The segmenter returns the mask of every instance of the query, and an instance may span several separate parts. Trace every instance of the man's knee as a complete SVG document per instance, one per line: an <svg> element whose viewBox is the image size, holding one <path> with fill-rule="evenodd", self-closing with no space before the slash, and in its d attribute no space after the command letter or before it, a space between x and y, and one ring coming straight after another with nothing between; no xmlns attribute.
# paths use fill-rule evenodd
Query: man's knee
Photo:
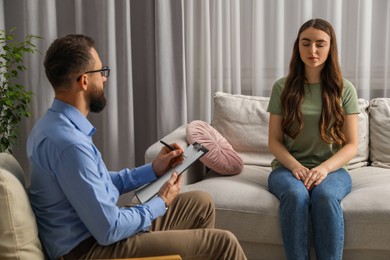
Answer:
<svg viewBox="0 0 390 260"><path fill-rule="evenodd" d="M241 251L241 247L239 242L237 238L231 231L219 229L215 229L211 231L218 239L220 242L219 246L221 247L219 248L232 249L236 250L240 249Z"/></svg>
<svg viewBox="0 0 390 260"><path fill-rule="evenodd" d="M200 207L204 207L209 209L213 211L215 210L215 207L213 199L210 194L202 191L190 191L181 194L183 198L184 199L189 201L196 206Z"/></svg>
<svg viewBox="0 0 390 260"><path fill-rule="evenodd" d="M230 231L226 230L222 230L222 231L224 234L225 238L229 241L231 242L229 243L238 244L239 244L237 237Z"/></svg>

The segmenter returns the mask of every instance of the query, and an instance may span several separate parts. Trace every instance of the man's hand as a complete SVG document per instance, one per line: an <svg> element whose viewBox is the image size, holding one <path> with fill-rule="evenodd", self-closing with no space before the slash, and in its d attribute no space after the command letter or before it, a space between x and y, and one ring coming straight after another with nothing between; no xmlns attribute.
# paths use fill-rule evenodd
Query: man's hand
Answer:
<svg viewBox="0 0 390 260"><path fill-rule="evenodd" d="M158 193L159 196L164 200L166 205L170 206L173 200L180 192L182 181L182 175L178 176L177 172L173 172L169 180L163 184Z"/></svg>
<svg viewBox="0 0 390 260"><path fill-rule="evenodd" d="M180 146L175 143L172 146L177 149L172 151L170 149L164 146L161 149L161 150L152 164L153 169L157 176L157 177L161 177L163 175L170 169L181 163L183 160L183 151L180 147Z"/></svg>

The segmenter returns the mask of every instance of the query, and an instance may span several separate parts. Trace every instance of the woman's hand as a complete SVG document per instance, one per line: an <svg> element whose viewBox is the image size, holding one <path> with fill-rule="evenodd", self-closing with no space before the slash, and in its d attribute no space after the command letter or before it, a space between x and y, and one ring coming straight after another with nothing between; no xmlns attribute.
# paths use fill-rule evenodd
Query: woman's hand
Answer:
<svg viewBox="0 0 390 260"><path fill-rule="evenodd" d="M292 170L292 173L296 179L301 180L303 183L307 177L309 170L309 169L301 165L300 165L296 167Z"/></svg>
<svg viewBox="0 0 390 260"><path fill-rule="evenodd" d="M175 143L171 145L177 150L173 150L173 151L168 148L164 146L161 149L161 150L155 159L152 164L153 169L156 174L157 177L161 177L163 175L170 169L173 167L177 166L179 164L183 161L183 151L180 146Z"/></svg>
<svg viewBox="0 0 390 260"><path fill-rule="evenodd" d="M307 189L310 190L316 186L317 186L326 178L329 173L325 167L323 167L320 165L308 171L308 173L304 181L304 184Z"/></svg>

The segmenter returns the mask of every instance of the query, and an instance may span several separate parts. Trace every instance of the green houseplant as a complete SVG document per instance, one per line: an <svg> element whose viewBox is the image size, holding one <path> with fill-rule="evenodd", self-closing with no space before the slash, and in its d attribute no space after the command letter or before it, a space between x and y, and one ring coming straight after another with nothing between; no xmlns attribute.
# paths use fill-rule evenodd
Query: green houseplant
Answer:
<svg viewBox="0 0 390 260"><path fill-rule="evenodd" d="M33 41L40 38L40 37L33 35L29 35L20 41L16 40L14 35L12 33L15 27L8 32L4 30L0 30L0 152L7 152L12 153L12 145L18 143L19 123L22 118L30 116L29 108L32 92L25 90L24 86L18 82L18 78L21 72L26 71L27 67L23 63L24 55L29 53L32 54L38 52L37 46L33 44Z"/></svg>

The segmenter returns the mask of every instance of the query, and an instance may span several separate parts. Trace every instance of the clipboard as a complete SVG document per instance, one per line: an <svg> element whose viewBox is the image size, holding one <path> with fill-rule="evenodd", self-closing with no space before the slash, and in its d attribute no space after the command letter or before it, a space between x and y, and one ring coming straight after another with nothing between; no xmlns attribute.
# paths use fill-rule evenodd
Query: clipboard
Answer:
<svg viewBox="0 0 390 260"><path fill-rule="evenodd" d="M171 176L174 171L177 171L178 175L180 175L195 162L205 154L208 152L208 149L196 142L191 145L187 147L183 154L184 159L182 163L171 169L165 174L156 180L150 183L143 186L135 191L135 195L141 204L145 203L151 199L156 196L160 188Z"/></svg>

